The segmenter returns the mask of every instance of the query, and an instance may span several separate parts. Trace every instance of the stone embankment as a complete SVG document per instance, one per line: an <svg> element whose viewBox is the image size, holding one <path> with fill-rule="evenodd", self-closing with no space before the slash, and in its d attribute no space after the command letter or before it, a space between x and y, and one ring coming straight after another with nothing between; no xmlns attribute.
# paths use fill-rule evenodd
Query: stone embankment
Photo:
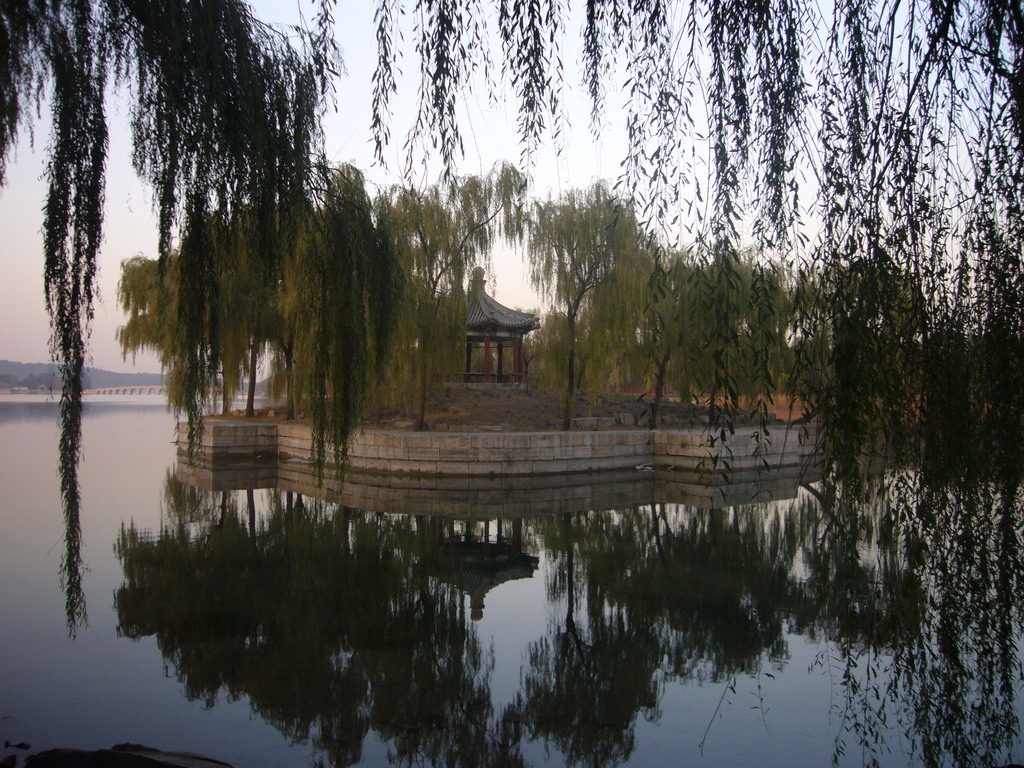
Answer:
<svg viewBox="0 0 1024 768"><path fill-rule="evenodd" d="M348 468L361 473L426 477L498 477L556 475L608 472L646 466L672 470L677 480L716 485L770 472L775 477L798 476L814 461L817 425L793 425L776 422L765 430L755 427L740 427L722 440L698 428L681 429L544 432L420 432L365 430L354 435L349 445ZM275 463L278 475L293 470L307 473L311 463L312 429L306 424L209 419L194 461L209 467L254 462ZM179 455L187 456L187 427L179 425Z"/></svg>

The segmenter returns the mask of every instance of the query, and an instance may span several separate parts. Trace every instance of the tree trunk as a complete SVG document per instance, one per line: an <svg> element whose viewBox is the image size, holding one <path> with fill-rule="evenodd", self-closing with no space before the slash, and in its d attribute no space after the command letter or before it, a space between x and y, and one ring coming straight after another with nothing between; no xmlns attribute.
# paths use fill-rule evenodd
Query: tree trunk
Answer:
<svg viewBox="0 0 1024 768"><path fill-rule="evenodd" d="M664 386L667 367L670 357L670 353L666 352L658 363L656 374L654 398L652 405L651 416L649 425L652 430L658 426L658 415L661 402L663 398Z"/></svg>
<svg viewBox="0 0 1024 768"><path fill-rule="evenodd" d="M254 496L254 490L250 488L246 490L247 505L249 524L249 531L251 536L255 537L256 531L256 512Z"/></svg>
<svg viewBox="0 0 1024 768"><path fill-rule="evenodd" d="M584 384L586 377L586 371L588 363L590 359L589 356L584 356L578 366L578 372L576 376L575 388L574 391L577 392L584 391Z"/></svg>
<svg viewBox="0 0 1024 768"><path fill-rule="evenodd" d="M423 328L423 349L417 350L420 360L420 365L415 420L415 430L424 432L427 428L425 417L428 383L429 378L428 371L429 365L427 357L427 350L430 350L432 341L429 328ZM435 304L435 310L432 317L435 322L437 317L437 308Z"/></svg>
<svg viewBox="0 0 1024 768"><path fill-rule="evenodd" d="M427 362L424 360L421 371L420 378L415 429L418 431L425 431L427 427L425 417L428 381L427 370Z"/></svg>
<svg viewBox="0 0 1024 768"><path fill-rule="evenodd" d="M254 417L254 403L256 384L258 357L258 345L254 342L251 347L249 366L249 379L245 415L247 417Z"/></svg>
<svg viewBox="0 0 1024 768"><path fill-rule="evenodd" d="M575 336L574 319L570 317L568 320L568 338L569 344L567 381L564 405L563 430L567 431L571 430L574 408L575 382Z"/></svg>
<svg viewBox="0 0 1024 768"><path fill-rule="evenodd" d="M286 418L289 420L294 420L296 415L296 410L294 390L293 354L292 343L283 344L283 352L285 365L286 405Z"/></svg>

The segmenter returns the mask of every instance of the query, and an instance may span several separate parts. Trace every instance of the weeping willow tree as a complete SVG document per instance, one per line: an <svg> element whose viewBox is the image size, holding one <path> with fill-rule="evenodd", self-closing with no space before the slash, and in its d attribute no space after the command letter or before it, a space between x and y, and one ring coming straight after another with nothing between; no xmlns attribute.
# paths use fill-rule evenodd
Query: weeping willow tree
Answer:
<svg viewBox="0 0 1024 768"><path fill-rule="evenodd" d="M566 363L569 351L568 321L565 314L556 310L544 315L540 329L529 335L530 379L531 387L548 390L564 390L567 382ZM594 327L595 313L585 310L576 321L573 337L574 341L575 379L572 392L578 397L579 393L590 391L596 375L598 382L603 372L615 370L616 353L596 341L606 335Z"/></svg>
<svg viewBox="0 0 1024 768"><path fill-rule="evenodd" d="M518 241L524 229L523 197L527 179L509 164L501 164L485 176L451 177L422 191L398 186L379 196L376 206L379 217L386 222L390 239L405 276L405 290L401 298L394 353L389 364L388 395L415 413L417 429L423 429L430 385L461 369L462 343L466 328L466 276L473 267L487 258L498 237L510 243Z"/></svg>
<svg viewBox="0 0 1024 768"><path fill-rule="evenodd" d="M582 314L586 312L599 288L612 282L618 264L637 248L638 231L631 207L620 202L601 181L583 190L571 190L558 198L535 203L526 240L533 286L551 300L558 312L564 314L566 358L563 430L571 429L577 377L577 326Z"/></svg>
<svg viewBox="0 0 1024 768"><path fill-rule="evenodd" d="M656 425L661 404L667 390L676 390L682 397L701 401L712 407L729 398L766 413L777 393L787 388L794 363L791 339L794 320L791 278L784 264L763 259L750 250L727 262L702 262L691 249L673 250L641 237L638 247L620 254L613 277L596 290L587 315L585 349L592 351L594 373L598 380L648 391L652 395L649 424ZM714 394L718 373L726 373L727 394ZM715 343L727 338L728 347Z"/></svg>
<svg viewBox="0 0 1024 768"><path fill-rule="evenodd" d="M790 282L785 265L750 249L739 253L723 248L711 260L698 263L689 292L689 320L697 325L696 348L689 380L709 408L709 422L720 438L725 439L732 430L737 407L749 403L752 415L764 425L775 394L783 388L783 378L790 375L794 364L790 341L795 321Z"/></svg>
<svg viewBox="0 0 1024 768"><path fill-rule="evenodd" d="M309 196L298 201L293 212L295 232L287 252L278 256L274 274L255 258L247 212L227 226L212 215L203 231L221 284L218 294L220 376L202 382L204 389L220 384L226 405L239 390L244 373L249 377L248 411L251 407L257 354L268 345L285 361L290 409L299 398L308 405L321 464L328 446L334 446L339 468L348 438L387 352L403 277L385 230L376 216L361 173L353 167L319 168ZM117 335L125 355L146 349L156 352L169 379L169 402L177 408L187 409L192 360L179 319L180 305L185 300L179 251L162 261L136 257L124 262L117 300L129 318Z"/></svg>
<svg viewBox="0 0 1024 768"><path fill-rule="evenodd" d="M108 131L107 92L119 85L131 96L132 162L139 175L152 186L159 219L159 256L164 263L173 251L172 234L177 227L181 297L175 310L185 362L182 399L196 438L203 403L220 362L218 294L221 288L206 224L212 213L228 220L243 207L252 211L259 259L271 264L282 232L280 211L308 186L311 162L321 142L320 119L335 66L335 50L329 36L329 4L324 5L313 31L296 36L299 43L257 21L241 0L202 2L136 2L132 0L13 0L0 6L0 115L0 183L19 130L45 102L52 114L45 175L48 186L43 223L45 297L52 321L51 354L60 366L63 381L60 422L60 476L70 561L79 529L77 462L81 447L82 377L93 310L96 258L103 232Z"/></svg>
<svg viewBox="0 0 1024 768"><path fill-rule="evenodd" d="M644 262L648 276L643 307L636 330L637 344L631 348L633 369L640 372L647 388L653 390L649 421L651 428L657 428L660 408L667 388L674 386L682 394L689 394L695 390L695 383L698 379L696 361L700 357L699 334L699 321L694 311L696 271L690 252L674 252L662 261L654 252L644 251Z"/></svg>
<svg viewBox="0 0 1024 768"><path fill-rule="evenodd" d="M319 474L330 450L337 474L342 472L349 438L361 414L371 386L383 373L396 322L397 304L404 283L400 266L386 229L388 222L376 215L361 172L349 165L323 171L314 202L306 211L296 257L294 299L287 304L284 323L294 330L294 396L305 401L313 429L312 455Z"/></svg>
<svg viewBox="0 0 1024 768"><path fill-rule="evenodd" d="M243 238L213 223L215 255L222 284L218 296L218 313L221 319L218 333L220 372L217 383L220 389L223 413L227 413L230 404L240 391L243 378L249 379L245 414L252 417L258 357L266 345L279 337L281 316L275 304L275 283L259 273ZM168 401L172 407L183 408L189 396L186 386L188 357L183 352L177 315L180 290L180 257L176 251L163 261L137 256L123 262L118 288L118 305L127 314L126 324L118 329L117 337L125 357L146 349L157 354L168 383Z"/></svg>
<svg viewBox="0 0 1024 768"><path fill-rule="evenodd" d="M469 74L498 48L501 71L517 101L520 138L527 153L544 139L560 137L564 54L578 42L595 133L604 119L607 93L623 94L627 145L619 182L636 196L638 215L654 229L674 237L683 224L691 229L698 259L719 268L704 291L709 310L716 309L712 293L728 297L744 242L786 257L815 280L814 302L799 305L796 336L804 341L828 333L819 387L804 399L836 437L828 452L852 454L873 450L877 431L916 411L918 437L945 439L939 426L921 433L922 424L949 425L945 438L960 432L954 425L976 422L984 444L998 446L993 466L1012 473L1024 452L1021 436L1024 226L1024 14L1018 4L988 0L893 3L846 0L824 6L804 0L667 3L587 2L578 39L565 34L576 17L568 3L500 4L489 18L479 3L466 15L462 3L416 4L410 36L421 64L420 108L409 145L428 138L440 145L442 157L457 156L462 143L456 103L476 87ZM375 81L377 126L385 124L394 91L403 2L381 0L377 16L380 63ZM715 339L714 383L726 417L735 404L730 364L737 338L723 322ZM887 307L896 274L915 298L893 318ZM767 289L751 294L755 316L771 313ZM771 372L761 366L762 391Z"/></svg>

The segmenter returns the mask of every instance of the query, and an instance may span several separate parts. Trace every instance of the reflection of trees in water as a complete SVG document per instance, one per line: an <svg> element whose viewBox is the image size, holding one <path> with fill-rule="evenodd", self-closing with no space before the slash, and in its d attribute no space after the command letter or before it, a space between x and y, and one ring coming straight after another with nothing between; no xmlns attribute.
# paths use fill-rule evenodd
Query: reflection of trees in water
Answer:
<svg viewBox="0 0 1024 768"><path fill-rule="evenodd" d="M946 483L909 472L893 476L885 486L875 489L867 515L863 498L846 498L837 491L826 491L834 525L820 541L816 554L819 599L831 597L827 623L836 645L832 663L841 675L845 696L840 706L850 736L871 764L891 746L884 737L887 727L908 735L914 757L925 765L989 766L1007 761L1020 728L1015 708L1022 671L1018 650L1022 624L1021 498L1015 484L999 489L989 482L966 482L963 476ZM869 558L857 556L847 542L866 539L865 531L873 533L878 545Z"/></svg>
<svg viewBox="0 0 1024 768"><path fill-rule="evenodd" d="M551 618L546 636L528 645L521 691L512 706L515 719L526 723L530 738L554 743L569 765L614 765L627 760L634 748L634 723L639 712L655 718L660 690L654 674L659 662L659 646L648 622L633 620L628 611L614 608L606 611L590 600L579 609L576 596L586 590L586 583L577 572L576 529L584 526L576 525L569 514L543 521L539 527L552 534L552 554L558 551L548 588L549 598L564 600L565 619ZM577 616L587 611L586 618Z"/></svg>
<svg viewBox="0 0 1024 768"><path fill-rule="evenodd" d="M356 515L344 509L330 515L320 503L273 510L252 533L241 521L235 504L228 504L223 519L211 504L211 525L202 535L191 535L185 526L169 521L155 538L133 527L123 528L116 546L126 579L114 598L122 632L131 637L155 634L162 653L174 667L189 697L212 704L222 690L231 699L248 696L256 713L294 740L312 739L336 766L358 762L370 725L388 743L393 759L451 765L476 764L467 757L478 753L492 720L487 661L459 594L450 588L429 584L416 568L416 537L411 519Z"/></svg>
<svg viewBox="0 0 1024 768"><path fill-rule="evenodd" d="M867 765L892 748L906 748L925 765L992 765L1007 757L1019 729L1014 709L1021 669L1016 646L1020 632L1020 506L1006 494L947 495L940 499L897 482L875 490L874 504L826 492L823 506L806 494L784 511L771 506L710 510L660 506L540 522L538 529L555 562L548 583L549 598L565 605L565 617L551 621L547 636L529 645L522 690L514 706L532 726L531 735L553 742L571 763L596 765L617 763L631 754L636 713L659 717L657 697L666 680L730 680L739 674L758 674L765 661L781 666L787 660L786 632L830 642L822 663L831 666L842 691L833 702L842 723L835 756L838 761L853 743ZM907 516L895 508L910 499L918 506ZM626 668L633 677L625 686L615 673Z"/></svg>
<svg viewBox="0 0 1024 768"><path fill-rule="evenodd" d="M754 673L763 657L781 661L785 654L783 631L789 605L799 601L799 588L790 573L799 541L778 517L765 521L764 509L704 510L659 506L539 521L537 526L552 561L548 584L549 599L564 606L564 616L553 615L546 636L528 645L522 690L513 705L517 717L528 723L530 736L553 743L572 765L615 765L628 759L634 749L636 717L660 718L659 699L666 680L722 680L741 672Z"/></svg>
<svg viewBox="0 0 1024 768"><path fill-rule="evenodd" d="M85 568L81 554L81 528L79 499L77 494L72 497L66 497L63 508L65 528L65 549L62 556L59 574L61 585L65 598L66 625L71 639L75 638L78 630L88 625L88 617L82 579Z"/></svg>
<svg viewBox="0 0 1024 768"><path fill-rule="evenodd" d="M116 545L126 578L115 599L123 633L135 637L154 634L190 697L212 703L222 690L232 699L247 695L255 711L290 738L312 742L336 766L357 762L371 729L386 744L392 761L453 765L522 765L525 744L541 741L573 765L613 766L628 761L635 748L637 718L658 720L663 687L674 680L730 684L738 676L786 666L791 632L829 644L819 663L841 683L833 703L841 722L836 758L855 745L867 763L886 751L891 733L907 733L915 755L923 764L994 764L1012 742L1018 727L1013 708L1020 671L1016 646L1020 624L1019 499L1008 494L929 497L907 475L874 493L872 505L827 487L786 504L707 510L671 505L537 519L514 526L513 542L545 554L549 614L546 632L526 645L520 690L506 706L495 708L490 689L491 654L482 647L458 585L465 585L466 545L475 524L363 513L273 493L262 515L245 496L204 494L168 481L160 536L125 527Z"/></svg>

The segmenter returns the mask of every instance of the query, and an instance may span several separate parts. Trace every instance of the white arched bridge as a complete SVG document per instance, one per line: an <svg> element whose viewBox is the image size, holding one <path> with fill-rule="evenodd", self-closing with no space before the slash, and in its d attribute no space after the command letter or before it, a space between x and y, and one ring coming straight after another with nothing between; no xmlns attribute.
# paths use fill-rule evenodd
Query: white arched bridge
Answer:
<svg viewBox="0 0 1024 768"><path fill-rule="evenodd" d="M98 388L85 390L83 394L90 395L165 395L168 388L164 385L135 385L133 386L121 386Z"/></svg>

